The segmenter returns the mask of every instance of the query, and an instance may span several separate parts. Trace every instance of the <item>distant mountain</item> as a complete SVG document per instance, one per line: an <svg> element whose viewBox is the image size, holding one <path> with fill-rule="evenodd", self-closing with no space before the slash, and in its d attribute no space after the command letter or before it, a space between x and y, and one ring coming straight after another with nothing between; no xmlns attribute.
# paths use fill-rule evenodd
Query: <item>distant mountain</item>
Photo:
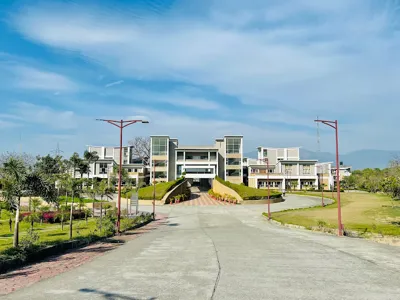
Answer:
<svg viewBox="0 0 400 300"><path fill-rule="evenodd" d="M393 159L395 155L400 155L400 151L373 150L360 150L340 155L340 161L342 161L344 165L348 165L352 166L353 170L359 169L372 168L384 168L388 166L389 161ZM311 151L306 149L300 148L300 155L301 159L316 159L321 162L333 162L335 165L335 154L326 152L319 152ZM244 157L257 158L257 151L253 151L244 154Z"/></svg>

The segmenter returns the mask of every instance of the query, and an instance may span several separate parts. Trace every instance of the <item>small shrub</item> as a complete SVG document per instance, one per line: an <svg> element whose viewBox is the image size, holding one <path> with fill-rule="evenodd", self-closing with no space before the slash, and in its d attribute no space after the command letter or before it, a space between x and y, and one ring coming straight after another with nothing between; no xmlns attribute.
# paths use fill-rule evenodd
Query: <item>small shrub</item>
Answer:
<svg viewBox="0 0 400 300"><path fill-rule="evenodd" d="M321 229L327 227L327 223L326 222L322 220L318 220L317 223L318 228Z"/></svg>

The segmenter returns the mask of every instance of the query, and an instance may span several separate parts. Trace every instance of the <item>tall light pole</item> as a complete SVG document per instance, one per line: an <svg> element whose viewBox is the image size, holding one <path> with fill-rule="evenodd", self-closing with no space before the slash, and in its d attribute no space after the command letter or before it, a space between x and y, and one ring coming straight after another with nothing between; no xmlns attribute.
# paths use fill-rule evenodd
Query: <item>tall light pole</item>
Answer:
<svg viewBox="0 0 400 300"><path fill-rule="evenodd" d="M119 128L120 130L120 141L119 170L118 191L118 208L117 221L116 225L118 234L120 234L120 229L121 209L121 194L122 172L122 158L123 136L123 130L124 128L136 123L142 123L146 124L150 122L143 120L114 120L100 119L96 119L97 121L101 121L106 122L115 126Z"/></svg>
<svg viewBox="0 0 400 300"><path fill-rule="evenodd" d="M341 236L343 235L343 226L341 216L341 212L340 191L340 187L339 166L339 148L338 143L339 145L338 134L338 122L337 120L333 121L324 120L320 120L316 119L315 122L319 122L331 127L335 130L336 142L336 173L337 193L338 213L338 235Z"/></svg>
<svg viewBox="0 0 400 300"><path fill-rule="evenodd" d="M155 205L156 189L156 169L155 160L153 160L153 199L152 203L153 207L153 220L155 220Z"/></svg>

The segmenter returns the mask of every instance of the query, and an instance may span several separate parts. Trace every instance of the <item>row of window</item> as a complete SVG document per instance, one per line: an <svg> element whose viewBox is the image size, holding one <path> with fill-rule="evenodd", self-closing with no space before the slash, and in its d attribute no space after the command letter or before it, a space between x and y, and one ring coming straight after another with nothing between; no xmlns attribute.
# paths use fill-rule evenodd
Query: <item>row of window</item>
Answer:
<svg viewBox="0 0 400 300"><path fill-rule="evenodd" d="M281 186L281 182L277 181L269 181L269 186L272 187L279 187ZM260 189L260 187L268 187L268 182L264 181L259 181L258 185Z"/></svg>
<svg viewBox="0 0 400 300"><path fill-rule="evenodd" d="M168 139L164 137L156 137L152 138L152 155L156 156L163 155L167 155Z"/></svg>
<svg viewBox="0 0 400 300"><path fill-rule="evenodd" d="M239 138L227 138L226 143L226 153L241 153L241 139Z"/></svg>
<svg viewBox="0 0 400 300"><path fill-rule="evenodd" d="M241 171L243 170L239 169L237 170L226 170L226 175L227 177L234 176L241 176L242 172Z"/></svg>
<svg viewBox="0 0 400 300"><path fill-rule="evenodd" d="M239 158L227 158L226 161L226 165L241 165L241 159Z"/></svg>

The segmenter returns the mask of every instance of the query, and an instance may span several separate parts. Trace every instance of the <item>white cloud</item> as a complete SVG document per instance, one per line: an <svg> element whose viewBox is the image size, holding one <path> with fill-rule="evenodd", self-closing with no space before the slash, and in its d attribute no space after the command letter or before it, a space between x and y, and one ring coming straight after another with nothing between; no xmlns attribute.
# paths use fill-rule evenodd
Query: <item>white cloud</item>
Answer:
<svg viewBox="0 0 400 300"><path fill-rule="evenodd" d="M55 91L57 94L60 91L69 91L77 89L76 84L66 77L62 75L56 73L45 71L30 67L20 65L16 65L9 68L14 75L14 86L25 89L42 90Z"/></svg>
<svg viewBox="0 0 400 300"><path fill-rule="evenodd" d="M348 132L343 139L351 148L356 142L374 144L374 139L365 140L363 135L385 123L386 128L392 128L400 104L394 100L400 92L400 86L396 81L400 74L400 60L397 54L400 43L395 27L394 2L388 2L380 7L372 6L372 2L359 0L319 1L306 0L270 1L255 0L250 3L234 0L229 2L216 0L199 3L198 13L202 14L202 18L178 13L178 9L160 16L137 19L128 18L119 12L88 8L78 4L72 7L47 7L35 6L24 10L13 19L15 28L27 38L53 47L75 51L103 65L115 74L136 79L181 81L203 86L210 86L217 91L237 97L245 104L253 104L262 111L261 105L272 104L282 110L268 113L269 119L293 125L306 124L309 115L313 119L317 114L322 117L344 119L358 122L358 126L344 127ZM176 94L176 98L160 94L157 101L199 108L210 107L217 108L219 104L203 98ZM386 138L387 143L395 143L384 128L375 134ZM188 4L181 0L179 9L184 10ZM248 133L255 138L257 130L252 129ZM387 109L383 103L391 104L393 108ZM369 119L368 125L363 123L363 119ZM291 106L293 110L284 111ZM212 123L220 127L225 125Z"/></svg>
<svg viewBox="0 0 400 300"><path fill-rule="evenodd" d="M122 84L124 81L125 80L120 80L118 81L112 82L105 85L106 88L111 87L113 86Z"/></svg>
<svg viewBox="0 0 400 300"><path fill-rule="evenodd" d="M31 103L23 102L18 102L13 105L12 110L17 118L21 119L26 123L33 123L45 125L50 129L59 129L64 130L77 128L77 118L73 111L61 111L53 109L49 107L37 105Z"/></svg>

